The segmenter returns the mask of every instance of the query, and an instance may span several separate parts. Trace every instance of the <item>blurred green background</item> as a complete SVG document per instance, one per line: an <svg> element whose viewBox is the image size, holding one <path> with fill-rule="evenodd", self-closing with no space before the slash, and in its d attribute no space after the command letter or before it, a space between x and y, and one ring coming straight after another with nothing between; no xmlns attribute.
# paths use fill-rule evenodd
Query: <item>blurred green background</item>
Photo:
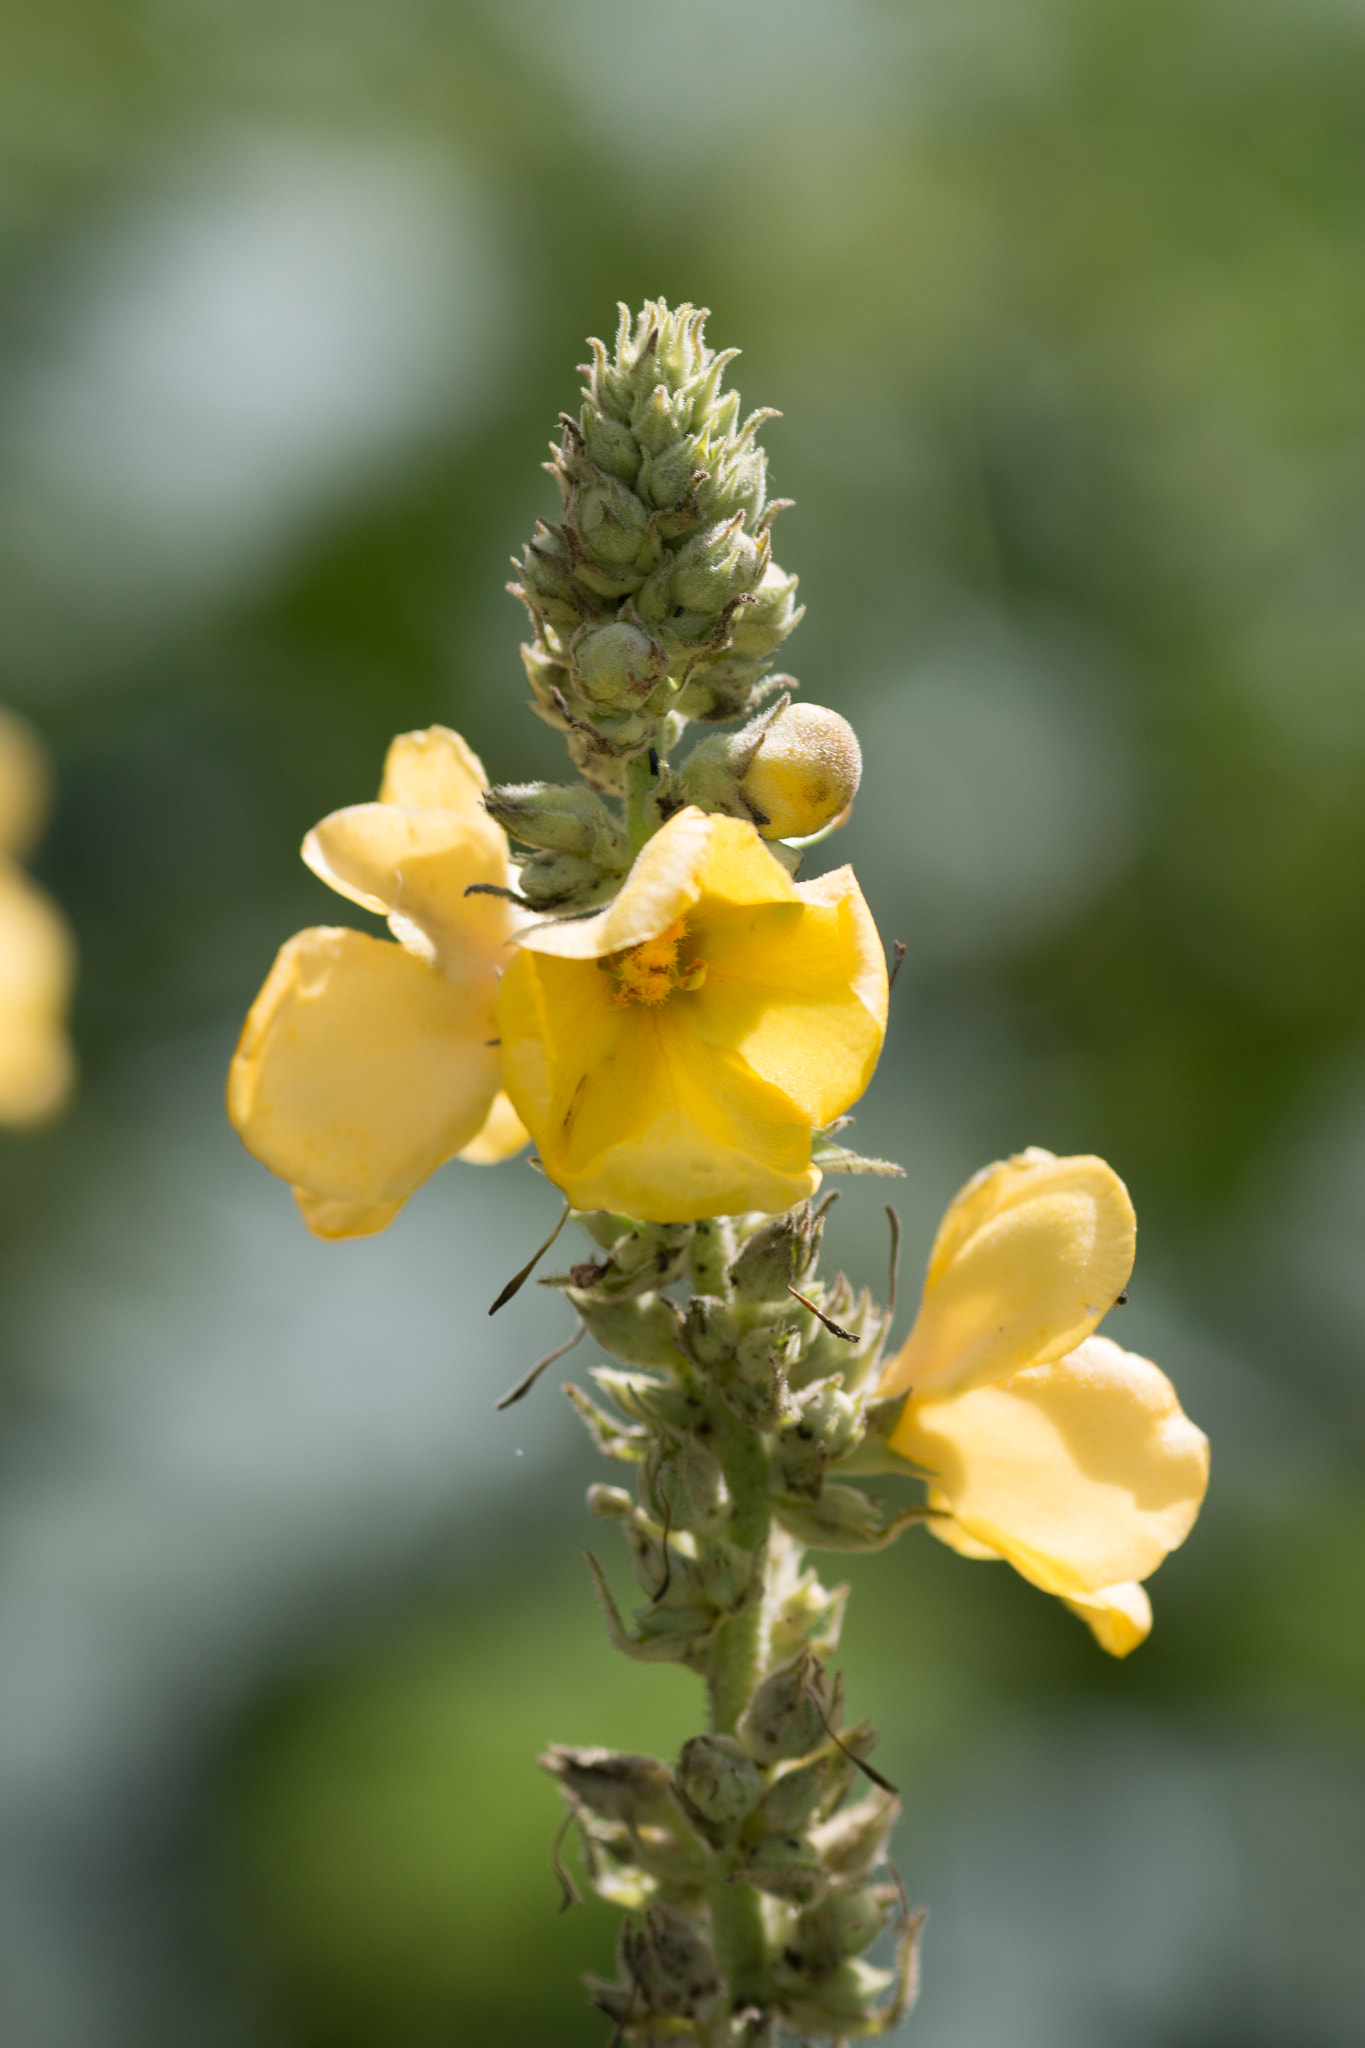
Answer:
<svg viewBox="0 0 1365 2048"><path fill-rule="evenodd" d="M81 1095L59 1127L0 1144L0 2036L9 2048L571 2048L606 2040L575 1980L609 1955L613 1916L593 1905L561 1918L548 1856L557 1802L533 1761L547 1739L668 1747L697 1724L695 1681L609 1655L579 1557L593 1460L553 1386L501 1418L492 1401L565 1327L554 1297L531 1290L491 1325L483 1306L554 1214L527 1167L446 1170L378 1241L319 1247L224 1125L220 1081L238 1022L283 937L338 910L295 855L316 816L372 793L390 733L439 719L463 730L500 778L560 773L557 741L525 713L505 559L554 497L538 464L589 334L648 293L709 304L747 404L783 408L770 433L779 548L810 609L783 662L861 729L868 774L837 857L854 860L885 934L909 947L884 1062L854 1139L906 1161L907 1274L966 1173L1025 1142L1106 1153L1134 1189L1143 1247L1119 1337L1159 1358L1214 1441L1214 1489L1196 1534L1154 1582L1155 1636L1123 1667L1022 1581L913 1539L858 1568L844 1659L852 1703L884 1726L883 1764L907 1793L899 1860L930 1915L917 2048L1356 2048L1365 2036L1365 1378L1365 9L1346 0L209 0L4 0L0 22L0 695L33 718L57 754L61 801L38 868L78 929ZM855 1186L835 1212L832 1255L860 1280L883 1278L882 1192Z"/></svg>

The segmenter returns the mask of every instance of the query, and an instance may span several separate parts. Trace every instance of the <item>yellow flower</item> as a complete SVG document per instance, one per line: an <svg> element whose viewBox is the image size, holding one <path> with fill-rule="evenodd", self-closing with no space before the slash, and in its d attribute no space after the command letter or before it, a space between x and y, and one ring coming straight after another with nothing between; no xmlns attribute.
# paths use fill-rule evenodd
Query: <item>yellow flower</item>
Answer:
<svg viewBox="0 0 1365 2048"><path fill-rule="evenodd" d="M684 1221L750 1210L781 1211L813 1192L821 1178L810 1157L812 1128L830 1121L861 1094L873 1071L885 1031L887 978L878 935L850 868L796 885L747 822L687 808L674 816L643 848L615 901L594 916L537 925L518 931L519 951L504 976L498 1007L506 1089L536 1143L547 1174L579 1209L605 1208L652 1221Z"/></svg>
<svg viewBox="0 0 1365 2048"><path fill-rule="evenodd" d="M1149 1633L1152 1613L1141 1583L1187 1535L1199 1510L1208 1478L1208 1440L1182 1413L1173 1386L1155 1365L1092 1333L1125 1287L1134 1259L1135 1219L1125 1187L1103 1160L1031 1150L978 1173L950 1205L932 1251L919 1314L908 1339L882 1375L881 1393L911 1392L891 1441L896 1450L933 1475L928 1504L944 1512L928 1523L936 1536L969 1557L1004 1557L1029 1581L1061 1598L1088 1623L1104 1649L1123 1657Z"/></svg>
<svg viewBox="0 0 1365 2048"><path fill-rule="evenodd" d="M44 821L50 799L50 774L43 749L26 724L12 714L0 712L0 1121L18 1126L38 1122L60 1110L70 1094L75 1063L64 1025L74 971L74 951L67 926L47 895L24 874L16 859L30 848Z"/></svg>
<svg viewBox="0 0 1365 2048"><path fill-rule="evenodd" d="M415 1188L452 1155L487 1164L517 1150L527 1138L501 1088L494 1001L510 923L510 905L498 896L465 894L471 884L510 884L506 837L478 802L486 781L481 763L456 733L435 727L397 737L388 751L379 800L332 813L307 836L301 853L314 872L345 897L387 917L397 945L348 928L318 927L300 932L282 948L246 1022L228 1077L228 1113L250 1152L292 1185L305 1220L314 1234L331 1239L383 1230Z"/></svg>

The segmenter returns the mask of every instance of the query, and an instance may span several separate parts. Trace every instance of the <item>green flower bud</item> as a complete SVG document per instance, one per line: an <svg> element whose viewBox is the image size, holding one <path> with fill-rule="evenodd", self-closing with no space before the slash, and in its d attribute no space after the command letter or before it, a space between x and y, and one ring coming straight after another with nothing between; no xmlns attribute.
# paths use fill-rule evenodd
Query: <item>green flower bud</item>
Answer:
<svg viewBox="0 0 1365 2048"><path fill-rule="evenodd" d="M678 1529L711 1531L723 1524L729 1510L729 1497L720 1460L692 1433L656 1437L642 1471L642 1496L658 1519Z"/></svg>
<svg viewBox="0 0 1365 2048"><path fill-rule="evenodd" d="M819 1857L809 1841L798 1835L770 1836L749 1853L737 1875L744 1881L788 1902L804 1906L818 1897L828 1881Z"/></svg>
<svg viewBox="0 0 1365 2048"><path fill-rule="evenodd" d="M606 476L581 494L574 507L577 531L590 562L607 570L634 567L648 532L648 511L632 490L617 477Z"/></svg>
<svg viewBox="0 0 1365 2048"><path fill-rule="evenodd" d="M673 559L670 590L673 606L686 613L718 615L730 601L755 589L767 565L767 541L756 542L744 529L741 514L726 523L705 528L686 542Z"/></svg>
<svg viewBox="0 0 1365 2048"><path fill-rule="evenodd" d="M728 1268L736 1253L736 1235L733 1218L712 1218L700 1222L696 1225L689 1256L690 1275L694 1292L724 1298L728 1290Z"/></svg>
<svg viewBox="0 0 1365 2048"><path fill-rule="evenodd" d="M585 405L580 416L584 452L594 466L630 486L635 485L640 467L640 446L628 426Z"/></svg>
<svg viewBox="0 0 1365 2048"><path fill-rule="evenodd" d="M878 2002L895 1981L892 1972L874 1968L858 1958L845 1961L808 1993L784 1996L781 2007L788 2024L797 2035L844 2041L855 2036L878 2035L886 2032L885 2017Z"/></svg>
<svg viewBox="0 0 1365 2048"><path fill-rule="evenodd" d="M783 571L770 561L752 595L751 603L745 606L734 622L732 647L735 655L760 660L772 653L800 621L805 609L794 602L798 578Z"/></svg>
<svg viewBox="0 0 1365 2048"><path fill-rule="evenodd" d="M590 1375L629 1419L637 1421L685 1426L691 1420L694 1401L675 1382L643 1372L628 1372L609 1367L594 1367Z"/></svg>
<svg viewBox="0 0 1365 2048"><path fill-rule="evenodd" d="M725 1302L715 1297L694 1295L689 1301L685 1312L683 1342L688 1355L704 1368L715 1368L732 1357L739 1326L733 1311Z"/></svg>
<svg viewBox="0 0 1365 2048"><path fill-rule="evenodd" d="M532 707L545 722L562 731L567 729L566 716L556 699L565 697L571 685L567 662L547 645L531 645L523 643L519 650L533 694Z"/></svg>
<svg viewBox="0 0 1365 2048"><path fill-rule="evenodd" d="M526 783L494 786L483 793L483 806L512 837L530 846L587 856L598 865L625 869L630 863L629 845L622 830L599 796L579 784Z"/></svg>
<svg viewBox="0 0 1365 2048"><path fill-rule="evenodd" d="M674 1812L667 1766L657 1759L599 1748L576 1748L554 1743L539 1762L593 1815L634 1825Z"/></svg>
<svg viewBox="0 0 1365 2048"><path fill-rule="evenodd" d="M844 1611L849 1591L847 1583L828 1589L822 1586L815 1572L808 1570L784 1600L773 1619L771 1650L774 1658L786 1659L806 1647L822 1658L831 1656L837 1649Z"/></svg>
<svg viewBox="0 0 1365 2048"><path fill-rule="evenodd" d="M766 838L804 838L824 828L849 808L861 777L861 754L856 736L847 722L835 712L807 703L788 704L767 726L739 782L740 791Z"/></svg>
<svg viewBox="0 0 1365 2048"><path fill-rule="evenodd" d="M817 1499L805 1503L788 1497L775 1502L776 1513L783 1526L801 1543L811 1547L854 1553L881 1549L901 1525L894 1516L888 1517L881 1504L854 1486L825 1483Z"/></svg>
<svg viewBox="0 0 1365 2048"><path fill-rule="evenodd" d="M787 1942L787 1958L799 1958L799 1968L815 1979L824 1979L848 1958L860 1955L873 1945L896 1916L900 1899L899 1889L892 1883L860 1884L834 1890L816 1904L802 1912Z"/></svg>
<svg viewBox="0 0 1365 2048"><path fill-rule="evenodd" d="M705 471L697 463L694 442L684 438L664 448L656 455L646 454L641 464L636 487L646 503L660 511L672 510L705 480Z"/></svg>
<svg viewBox="0 0 1365 2048"><path fill-rule="evenodd" d="M579 854L544 851L535 853L522 860L518 876L519 893L532 908L544 911L584 910L610 896L619 884L619 870L603 871L596 862Z"/></svg>
<svg viewBox="0 0 1365 2048"><path fill-rule="evenodd" d="M522 597L538 627L576 627L591 608L575 575L576 561L560 529L539 521L534 539L526 545L519 565L521 581L512 586L514 593Z"/></svg>
<svg viewBox="0 0 1365 2048"><path fill-rule="evenodd" d="M680 445L689 428L691 408L689 395L683 389L672 395L664 383L656 383L636 402L631 415L631 430L648 463Z"/></svg>
<svg viewBox="0 0 1365 2048"><path fill-rule="evenodd" d="M741 1719L738 1733L757 1762L765 1766L784 1759L808 1757L828 1740L835 1702L825 1668L807 1651L770 1675L759 1687Z"/></svg>
<svg viewBox="0 0 1365 2048"><path fill-rule="evenodd" d="M648 2016L701 2016L720 1993L721 1984L710 1945L698 1926L670 1907L655 1904L648 1909L641 1928L626 1924L619 1939L622 1980L636 1993Z"/></svg>
<svg viewBox="0 0 1365 2048"><path fill-rule="evenodd" d="M795 1278L800 1254L803 1218L799 1208L767 1219L748 1237L731 1267L729 1276L736 1303L786 1302L790 1299L787 1290Z"/></svg>
<svg viewBox="0 0 1365 2048"><path fill-rule="evenodd" d="M756 1824L764 1833L789 1834L800 1832L821 1812L836 1785L845 1782L849 1766L836 1750L828 1749L823 1753L786 1771L773 1782L759 1808Z"/></svg>
<svg viewBox="0 0 1365 2048"><path fill-rule="evenodd" d="M812 1837L826 1866L831 1872L848 1877L862 1876L884 1861L890 1832L900 1812L900 1801L891 1794L878 1788L856 1804L842 1809L812 1830Z"/></svg>
<svg viewBox="0 0 1365 2048"><path fill-rule="evenodd" d="M597 1342L616 1357L634 1366L665 1369L682 1364L677 1341L678 1313L669 1300L653 1293L630 1297L601 1299L589 1290L566 1287L564 1293Z"/></svg>
<svg viewBox="0 0 1365 2048"><path fill-rule="evenodd" d="M622 619L582 634L572 645L571 656L575 684L587 704L602 710L624 710L643 703L667 672L667 658L662 648L641 628Z"/></svg>
<svg viewBox="0 0 1365 2048"><path fill-rule="evenodd" d="M672 1785L681 1806L703 1834L717 1846L732 1838L743 1821L758 1805L765 1791L765 1778L734 1737L723 1735L704 1735L688 1740L681 1752Z"/></svg>
<svg viewBox="0 0 1365 2048"><path fill-rule="evenodd" d="M588 1510L595 1517L600 1519L629 1521L635 1512L635 1504L628 1492L621 1488L600 1483L594 1483L589 1486L586 1498Z"/></svg>
<svg viewBox="0 0 1365 2048"><path fill-rule="evenodd" d="M797 1399L799 1414L791 1426L780 1435L776 1449L777 1468L786 1491L815 1499L820 1495L829 1464L853 1447L863 1431L859 1404L828 1380L805 1390Z"/></svg>

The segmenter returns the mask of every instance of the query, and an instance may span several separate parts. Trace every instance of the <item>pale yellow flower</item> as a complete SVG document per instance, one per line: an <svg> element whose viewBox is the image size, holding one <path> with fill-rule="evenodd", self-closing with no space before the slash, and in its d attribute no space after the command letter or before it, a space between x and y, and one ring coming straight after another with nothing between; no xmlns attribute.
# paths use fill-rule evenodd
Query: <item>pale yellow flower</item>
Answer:
<svg viewBox="0 0 1365 2048"><path fill-rule="evenodd" d="M371 1234L385 1227L415 1188L452 1155L486 1164L516 1151L527 1137L501 1090L494 1002L510 924L510 905L499 896L465 894L470 885L510 886L507 838L479 804L486 781L481 763L456 733L435 727L397 737L389 748L379 800L332 813L306 837L302 858L339 894L387 917L397 945L348 928L320 927L300 932L283 947L247 1019L229 1074L228 1113L249 1150L292 1186L305 1220L316 1235L333 1238Z"/></svg>
<svg viewBox="0 0 1365 2048"><path fill-rule="evenodd" d="M928 1523L934 1534L969 1557L1004 1557L1030 1582L1064 1599L1112 1655L1127 1655L1151 1628L1151 1611L1141 1584L1192 1528L1208 1481L1208 1440L1182 1413L1174 1389L1157 1366L1092 1333L1126 1286L1135 1253L1135 1220L1126 1188L1097 1157L1061 1158L1035 1148L977 1174L950 1206L933 1248L918 1317L908 1340L883 1373L881 1393L911 1392L891 1441L896 1450L933 1475L928 1504L943 1512Z"/></svg>
<svg viewBox="0 0 1365 2048"><path fill-rule="evenodd" d="M649 1221L684 1221L749 1210L781 1211L815 1191L821 1175L811 1161L811 1131L839 1114L864 1092L886 1030L887 976L876 929L849 867L797 885L748 823L687 807L645 844L615 901L593 916L523 928L498 1003L506 1089L535 1142L547 1173L577 1208L615 1210Z"/></svg>
<svg viewBox="0 0 1365 2048"><path fill-rule="evenodd" d="M57 1112L67 1100L74 1080L74 1059L65 1026L74 971L74 949L66 923L45 892L30 880L17 863L39 834L49 807L51 780L45 752L28 726L12 714L0 711L0 1121L13 1125L35 1124Z"/></svg>

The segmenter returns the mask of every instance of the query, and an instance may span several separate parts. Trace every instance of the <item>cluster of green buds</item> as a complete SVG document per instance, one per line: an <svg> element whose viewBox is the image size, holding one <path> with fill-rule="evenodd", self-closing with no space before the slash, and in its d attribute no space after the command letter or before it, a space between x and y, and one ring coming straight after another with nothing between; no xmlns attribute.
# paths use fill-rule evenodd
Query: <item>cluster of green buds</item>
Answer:
<svg viewBox="0 0 1365 2048"><path fill-rule="evenodd" d="M769 658L797 621L795 582L771 561L770 525L785 501L767 498L766 455L755 438L771 409L740 419L738 394L721 390L725 369L739 351L714 352L703 342L705 311L685 305L671 312L662 301L648 303L634 321L623 305L613 355L596 339L578 419L566 414L550 467L560 486L564 515L559 523L541 522L523 554L516 592L526 602L536 637L523 654L540 716L584 743L573 750L580 766L605 787L619 787L612 765L657 743L663 718L732 720L751 710L777 686L766 672Z"/></svg>
<svg viewBox="0 0 1365 2048"><path fill-rule="evenodd" d="M830 1673L847 1588L825 1588L803 1559L808 1548L850 1552L880 1548L927 1511L921 1503L894 1510L858 1482L870 1474L915 1473L886 1443L901 1405L874 1395L889 1316L841 1277L826 1287L816 1273L829 1197L784 1214L654 1226L598 1213L581 1217L601 1253L554 1277L588 1333L616 1361L591 1373L606 1406L575 1385L566 1389L603 1454L634 1469L635 1488L594 1485L589 1508L623 1530L643 1604L626 1620L596 1559L591 1562L613 1643L636 1660L681 1662L708 1682L711 1730L687 1742L672 1767L658 1759L555 1747L545 1759L579 1828L590 1883L631 1916L621 1936L618 1978L591 1988L624 2042L760 2043L785 2038L841 2041L887 2031L912 1997L919 1922L884 1859L899 1801L869 1762L875 1730L843 1724L842 1684ZM865 1954L892 1929L897 1937L890 1968L874 1967ZM685 1302L669 1290L690 1281ZM861 1775L871 1787L850 1800Z"/></svg>
<svg viewBox="0 0 1365 2048"><path fill-rule="evenodd" d="M549 468L561 487L562 519L539 522L511 588L527 605L534 636L521 650L538 715L562 733L582 784L507 786L488 792L488 808L521 847L519 893L531 907L554 914L588 909L612 896L642 840L685 803L748 818L770 839L810 838L842 815L856 790L860 764L852 731L834 712L789 705L794 678L770 673L771 657L799 620L795 581L772 561L770 523L787 501L767 497L766 455L755 439L771 408L740 418L738 395L720 387L735 350L714 352L703 341L705 310L657 302L632 319L623 306L613 354L595 340L579 417L565 416ZM743 718L755 721L733 739L697 749L679 770L668 759L690 723L724 724ZM780 691L786 693L765 719L753 715ZM602 799L625 799L623 815Z"/></svg>

